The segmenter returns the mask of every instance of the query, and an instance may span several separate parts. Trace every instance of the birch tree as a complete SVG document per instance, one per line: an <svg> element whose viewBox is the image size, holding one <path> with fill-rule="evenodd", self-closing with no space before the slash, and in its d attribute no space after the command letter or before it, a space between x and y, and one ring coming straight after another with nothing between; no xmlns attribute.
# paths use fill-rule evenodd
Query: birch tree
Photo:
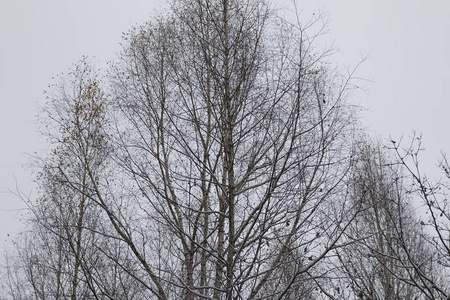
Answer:
<svg viewBox="0 0 450 300"><path fill-rule="evenodd" d="M423 237L424 233L418 221L407 186L408 176L395 161L391 151L379 143L364 140L356 144L350 186L354 201L358 203L360 212L347 233L353 242L339 252L339 257L344 273L344 277L349 279L344 285L354 297L362 299L425 299L425 294L413 284L418 278L409 266L408 255L422 266L429 275L432 271L429 259L430 252ZM406 246L411 252L405 251Z"/></svg>
<svg viewBox="0 0 450 300"><path fill-rule="evenodd" d="M121 56L111 65L108 85L101 89L94 81L80 87L89 96L86 103L57 106L57 117L50 120L63 126L55 154L61 162L52 167L45 187L56 187L62 216L68 215L69 226L62 236L70 247L71 270L68 274L70 296L74 298L92 297L118 299L283 299L314 298L319 296L318 281L327 279L331 257L341 245L345 233L357 213L346 187L350 166L351 147L355 123L355 111L345 98L351 87L352 72L344 76L326 60L331 51L317 51L313 43L325 30L326 23L321 15L306 23L285 18L262 0L235 1L231 0L176 0L168 13L133 29L124 35ZM82 120L64 118L76 116L79 110ZM53 166L54 158L44 160ZM45 196L54 195L45 189Z"/></svg>
<svg viewBox="0 0 450 300"><path fill-rule="evenodd" d="M348 168L348 142L352 135L353 110L344 102L349 78L341 76L326 64L324 55L313 51L312 44L315 36L308 36L305 28L300 24L288 22L272 11L265 1L226 1L175 1L172 12L169 16L133 29L125 37L125 45L121 60L113 71L113 104L117 111L117 134L115 138L115 160L122 168L133 197L126 199L128 209L133 208L132 223L119 222L121 212L106 208L122 237L132 250L148 279L148 289L160 299L181 298L246 299L298 297L290 290L315 272L315 267L326 258L330 250L338 246L340 237L351 220L342 187ZM320 25L320 18L305 26ZM289 264L289 272L279 272Z"/></svg>
<svg viewBox="0 0 450 300"><path fill-rule="evenodd" d="M42 116L42 132L49 144L49 153L36 158L35 164L38 169L37 178L39 197L34 200L24 199L30 206L29 229L23 233L16 245L16 252L11 259L4 281L9 284L9 296L13 299L100 299L107 297L129 299L123 295L133 286L127 283L128 287L124 291L120 284L124 273L117 270L104 253L110 248L105 241L108 231L103 225L104 216L96 200L94 191L100 176L105 174L105 162L109 152L104 128L106 124L106 105L105 96L100 86L102 81L88 62L87 58L83 58L66 76L59 76L48 92Z"/></svg>
<svg viewBox="0 0 450 300"><path fill-rule="evenodd" d="M450 246L449 242L450 238L450 221L449 208L447 200L449 188L450 170L447 157L443 154L439 164L443 177L438 181L431 179L424 173L420 164L420 155L423 150L421 136L414 134L409 145L404 146L401 141L392 141L391 148L396 154L397 163L402 166L409 177L409 183L408 192L419 200L422 208L425 212L420 224L424 230L423 238L427 246L430 250L431 254L427 256L428 264L421 263L414 255L414 248L407 244L402 245L407 255L408 265L414 273L416 278L412 283L423 292L427 299L448 299L450 296L450 285L448 280L450 273ZM427 267L431 265L431 270Z"/></svg>

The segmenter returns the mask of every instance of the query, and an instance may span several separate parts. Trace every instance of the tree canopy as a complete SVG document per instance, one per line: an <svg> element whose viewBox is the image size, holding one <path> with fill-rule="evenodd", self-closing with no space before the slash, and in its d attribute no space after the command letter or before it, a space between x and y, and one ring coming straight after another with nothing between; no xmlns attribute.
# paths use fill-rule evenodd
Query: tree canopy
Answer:
<svg viewBox="0 0 450 300"><path fill-rule="evenodd" d="M398 147L389 150L361 135L355 107L348 99L348 91L353 88L352 72L345 75L328 61L330 50L318 51L313 44L326 27L320 15L305 23L284 17L264 0L176 0L168 13L132 29L123 36L121 53L108 69L98 72L85 57L51 89L42 119L50 150L36 161L41 196L30 204L32 226L17 245L4 273L4 296L8 299L400 299L443 299L450 294L444 275L448 268L442 261L450 257L443 223L433 223L440 241L428 236L417 224L410 201L412 193L419 193L429 205L430 211L448 215L447 206L432 206L426 184L408 166ZM426 260L430 254L437 242L439 251L435 260ZM412 177L421 187L414 191L407 189Z"/></svg>

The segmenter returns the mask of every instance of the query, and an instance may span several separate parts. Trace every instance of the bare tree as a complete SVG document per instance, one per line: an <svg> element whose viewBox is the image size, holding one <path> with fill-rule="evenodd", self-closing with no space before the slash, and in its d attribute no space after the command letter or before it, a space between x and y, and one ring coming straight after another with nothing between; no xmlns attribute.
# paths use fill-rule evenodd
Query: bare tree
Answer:
<svg viewBox="0 0 450 300"><path fill-rule="evenodd" d="M314 273L314 268L337 244L350 219L341 188L348 169L348 141L351 137L352 111L344 100L347 81L328 67L322 56L313 52L311 44L315 37L308 37L304 29L277 16L264 1L175 1L172 15L167 18L135 28L126 37L126 43L121 61L113 73L114 104L118 111L115 159L128 179L124 181L133 196L127 198L127 208L134 208L129 215L104 205L116 229L135 255L148 279L148 287L158 298L204 298L225 299L284 298L308 272ZM289 276L280 271L290 264ZM302 259L294 259L293 252L302 253ZM124 221L128 218L136 218L131 224ZM159 253L153 257L147 253Z"/></svg>
<svg viewBox="0 0 450 300"><path fill-rule="evenodd" d="M401 167L396 164L390 154L389 150L379 143L363 140L355 145L354 154L354 161L349 186L353 198L360 212L354 223L350 226L347 233L350 243L338 253L345 277L343 290L348 288L355 298L366 299L424 299L423 292L412 284L417 279L408 264L407 254L404 250L405 244L411 251L410 255L424 266L429 267L428 251L423 238L423 233L412 205L410 196L404 184L405 178ZM346 299L351 298L347 294Z"/></svg>
<svg viewBox="0 0 450 300"><path fill-rule="evenodd" d="M128 299L116 291L120 282L116 277L123 271L117 272L104 252L108 250L104 241L107 230L102 224L103 214L96 201L93 192L96 181L103 172L108 150L105 133L103 128L106 124L106 103L104 94L100 87L101 81L84 57L66 77L59 77L60 81L53 85L43 112L43 132L50 145L50 154L37 159L36 164L39 168L37 181L39 185L39 198L35 200L23 199L29 203L31 214L28 231L24 232L17 245L16 259L12 260L6 275L10 286L10 296L14 299L102 299L106 296L114 298Z"/></svg>
<svg viewBox="0 0 450 300"><path fill-rule="evenodd" d="M419 163L420 152L423 150L421 143L421 137L414 134L409 145L406 147L401 146L401 141L392 141L391 149L397 154L397 163L403 167L410 179L410 185L408 188L408 193L421 200L421 209L425 211L425 216L428 216L428 220L419 221L424 230L423 238L432 252L427 258L429 264L424 264L416 259L414 255L415 249L406 244L402 245L406 253L409 266L414 272L416 279L412 282L416 286L426 295L427 299L450 299L450 282L448 281L450 269L450 218L447 200L449 188L449 164L444 154L440 162L440 167L445 177L437 182L432 182L421 170Z"/></svg>
<svg viewBox="0 0 450 300"><path fill-rule="evenodd" d="M110 84L104 95L96 81L76 81L81 84L73 86L76 97L62 97L75 103L57 102L52 120L57 125L55 155L44 160L44 194L59 211L41 213L44 228L53 230L45 217L58 217L55 237L61 238L70 262L65 293L74 299L90 297L120 299L132 298L133 292L140 299L282 299L314 298L319 293L318 280L326 278L330 257L341 244L344 234L357 213L347 191L346 184L351 164L351 146L354 130L354 111L345 99L352 75L343 76L326 61L328 51L319 54L313 47L314 40L324 31L324 19L319 17L304 25L282 18L262 0L237 1L231 0L177 0L168 15L132 29L125 37L121 58L111 67ZM316 27L319 31L308 35Z"/></svg>

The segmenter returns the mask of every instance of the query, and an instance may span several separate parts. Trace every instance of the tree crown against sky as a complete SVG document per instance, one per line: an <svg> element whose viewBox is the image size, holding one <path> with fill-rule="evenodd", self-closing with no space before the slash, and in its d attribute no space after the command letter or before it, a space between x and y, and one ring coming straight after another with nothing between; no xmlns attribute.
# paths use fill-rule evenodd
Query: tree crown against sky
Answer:
<svg viewBox="0 0 450 300"><path fill-rule="evenodd" d="M34 228L18 248L18 259L9 267L5 276L9 295L14 299L39 298L106 299L285 299L339 297L342 290L335 287L332 278L338 273L339 252L352 241L352 230L361 216L361 203L354 200L348 189L354 174L354 141L358 134L355 109L346 99L352 76L343 76L325 60L329 52L317 52L313 43L323 30L320 16L305 24L283 18L263 0L239 1L181 1L174 1L170 13L130 30L123 38L123 50L102 81L86 60L82 60L65 80L57 84L50 96L46 112L51 153L43 156L39 164L41 195L37 204L32 206ZM347 284L347 293L359 294Z"/></svg>

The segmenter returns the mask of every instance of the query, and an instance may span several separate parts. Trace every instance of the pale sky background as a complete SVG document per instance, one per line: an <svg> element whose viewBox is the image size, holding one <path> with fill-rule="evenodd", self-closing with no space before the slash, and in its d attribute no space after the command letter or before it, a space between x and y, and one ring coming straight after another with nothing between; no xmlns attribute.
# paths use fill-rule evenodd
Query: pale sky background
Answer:
<svg viewBox="0 0 450 300"><path fill-rule="evenodd" d="M327 0L299 0L298 5L302 12L301 19L306 20L321 10L328 11L330 20L329 33L326 38L328 44L333 44L340 50L332 59L343 68L346 64L353 66L365 55L371 56L360 68L356 75L373 82L360 82L367 90L355 94L355 100L369 110L362 114L362 123L373 134L387 140L390 135L397 140L402 134L406 138L412 134L412 130L422 133L426 154L423 159L427 170L432 170L437 161L440 149L450 154L450 142L448 133L450 116L450 2L442 0ZM163 0L11 0L0 0L0 250L21 227L21 201L9 191L18 188L28 195L35 189L30 172L24 165L29 161L29 155L43 147L37 132L36 114L40 103L44 102L43 91L51 81L53 76L64 72L83 55L87 55L95 61L103 61L115 59L122 33L127 31L131 26L149 20L155 8L166 7Z"/></svg>

